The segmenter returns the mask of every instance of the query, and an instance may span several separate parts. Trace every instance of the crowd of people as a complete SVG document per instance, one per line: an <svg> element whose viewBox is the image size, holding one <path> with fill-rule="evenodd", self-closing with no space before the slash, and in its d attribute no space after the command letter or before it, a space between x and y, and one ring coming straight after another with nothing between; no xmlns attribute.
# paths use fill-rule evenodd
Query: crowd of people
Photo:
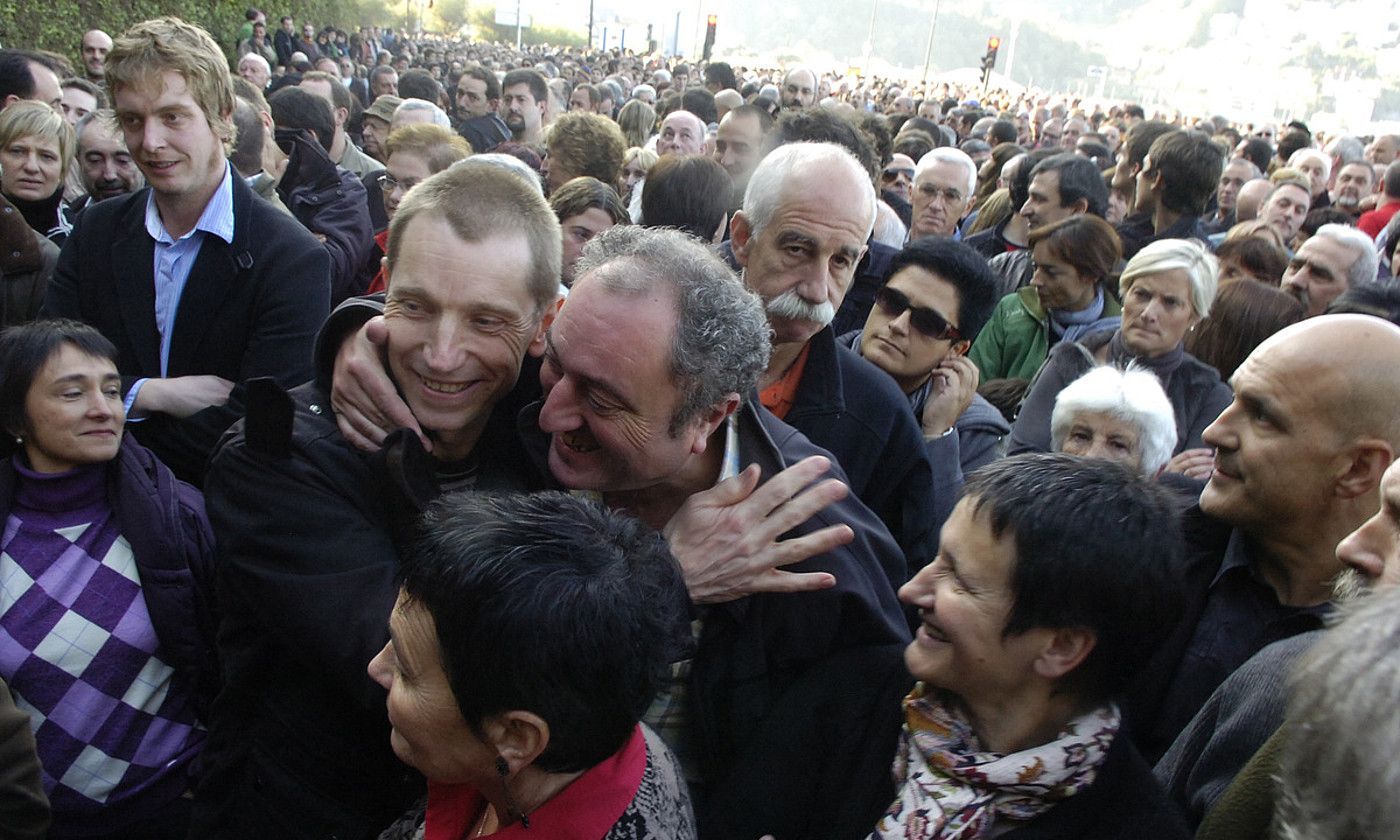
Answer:
<svg viewBox="0 0 1400 840"><path fill-rule="evenodd" d="M1400 136L1322 136L1301 123L1257 125L1063 97L596 50L510 46L360 27L356 33L253 10L223 46L201 27L170 17L82 35L78 64L43 50L0 49L0 511L0 835L17 838L716 839L1151 838L1384 838L1400 824L1395 644L1400 635L1400 283Z"/></svg>

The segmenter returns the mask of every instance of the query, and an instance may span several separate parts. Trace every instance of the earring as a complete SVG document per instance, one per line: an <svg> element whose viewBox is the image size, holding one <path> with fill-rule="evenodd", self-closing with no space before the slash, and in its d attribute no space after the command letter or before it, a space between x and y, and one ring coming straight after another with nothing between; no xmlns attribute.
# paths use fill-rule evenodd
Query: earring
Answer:
<svg viewBox="0 0 1400 840"><path fill-rule="evenodd" d="M495 760L495 768L501 778L507 806L507 817L519 820L523 828L530 829L529 817L516 806L507 783L507 779L510 770L508 762L502 756L498 755Z"/></svg>

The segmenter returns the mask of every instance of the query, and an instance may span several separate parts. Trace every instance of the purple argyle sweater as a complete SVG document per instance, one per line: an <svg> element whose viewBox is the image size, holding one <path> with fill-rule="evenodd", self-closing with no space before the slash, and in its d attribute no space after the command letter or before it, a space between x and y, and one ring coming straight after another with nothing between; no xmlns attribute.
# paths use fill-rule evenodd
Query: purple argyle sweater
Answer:
<svg viewBox="0 0 1400 840"><path fill-rule="evenodd" d="M0 543L0 675L11 685L17 704L31 715L46 786L55 814L55 829L86 833L85 827L112 826L152 815L188 789L187 767L206 736L196 720L191 689L161 657L134 559L106 497L106 464L93 465L56 475L34 473L16 457L14 465L19 480Z"/></svg>

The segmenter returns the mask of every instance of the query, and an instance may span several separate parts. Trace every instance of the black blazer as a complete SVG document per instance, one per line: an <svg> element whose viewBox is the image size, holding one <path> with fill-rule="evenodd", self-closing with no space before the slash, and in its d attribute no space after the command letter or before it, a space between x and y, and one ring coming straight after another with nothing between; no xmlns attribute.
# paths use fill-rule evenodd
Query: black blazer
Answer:
<svg viewBox="0 0 1400 840"><path fill-rule="evenodd" d="M232 245L215 236L205 236L180 299L168 362L168 377L213 374L238 383L250 378L269 375L288 388L311 378L314 335L329 311L329 259L325 249L302 225L256 196L237 173L232 177L234 226ZM64 247L41 311L43 317L69 317L91 324L116 345L124 392L140 377L160 377L160 339L154 313L154 241L144 228L148 189L87 207ZM205 462L219 436L241 415L241 383L225 406L209 408L182 420L156 414L128 428L182 479L201 484Z"/></svg>

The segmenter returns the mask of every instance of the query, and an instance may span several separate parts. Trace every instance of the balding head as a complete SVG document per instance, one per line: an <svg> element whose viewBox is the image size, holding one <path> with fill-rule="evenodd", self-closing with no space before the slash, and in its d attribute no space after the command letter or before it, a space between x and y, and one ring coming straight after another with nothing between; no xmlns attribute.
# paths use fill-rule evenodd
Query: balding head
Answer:
<svg viewBox="0 0 1400 840"><path fill-rule="evenodd" d="M1400 378L1394 377L1394 359L1400 358L1400 328L1382 319L1364 315L1328 315L1302 321L1269 337L1254 350L1233 376L1234 401L1202 435L1206 444L1216 448L1215 472L1200 499L1203 511L1275 546L1292 546L1328 565L1311 571L1323 576L1312 584L1320 585L1334 573L1332 551L1339 540L1376 511L1379 480L1400 447L1400 419L1393 407L1400 402Z"/></svg>
<svg viewBox="0 0 1400 840"><path fill-rule="evenodd" d="M816 102L818 83L817 74L809 68L795 68L786 74L780 94L781 105L785 109L796 109L810 107Z"/></svg>
<svg viewBox="0 0 1400 840"><path fill-rule="evenodd" d="M694 155L703 152L706 135L706 126L695 114L678 110L671 113L663 120L657 137L656 150L659 157L670 154L685 155Z"/></svg>

